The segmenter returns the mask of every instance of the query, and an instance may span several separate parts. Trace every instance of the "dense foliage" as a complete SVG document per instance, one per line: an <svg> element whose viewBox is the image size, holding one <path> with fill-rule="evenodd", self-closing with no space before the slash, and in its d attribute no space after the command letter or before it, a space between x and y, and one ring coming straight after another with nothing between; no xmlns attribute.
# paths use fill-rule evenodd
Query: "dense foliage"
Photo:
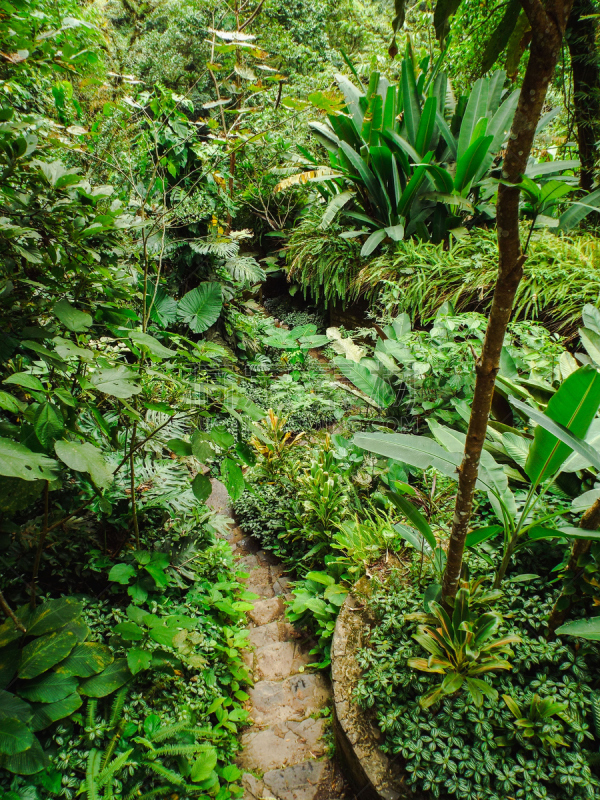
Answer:
<svg viewBox="0 0 600 800"><path fill-rule="evenodd" d="M452 550L453 507L497 273L497 201L502 194L532 30L516 1L489 10L475 3L395 4L395 15L376 2L288 2L1 0L0 19L0 797L5 800L195 797L225 800L241 796L238 735L248 720L247 618L253 599L228 540L232 523L210 499L216 487L227 491L239 525L287 568L287 619L314 638L313 669L328 669L336 614L358 578L372 578L375 624L360 659L364 672L356 700L375 713L387 752L401 754L410 785L439 797L599 797L597 690L600 564L597 539L600 338L595 121L588 116L600 87L597 53L582 61L582 39L594 50L598 26L594 2L579 0L524 170L514 211L527 257L501 353L466 545L465 568L457 598L441 598L441 585Z"/></svg>

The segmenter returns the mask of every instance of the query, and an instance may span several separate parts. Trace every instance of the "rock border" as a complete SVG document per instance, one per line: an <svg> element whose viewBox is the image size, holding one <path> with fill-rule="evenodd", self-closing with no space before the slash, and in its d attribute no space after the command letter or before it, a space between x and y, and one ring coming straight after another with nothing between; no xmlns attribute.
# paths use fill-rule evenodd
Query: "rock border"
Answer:
<svg viewBox="0 0 600 800"><path fill-rule="evenodd" d="M337 755L342 764L345 777L361 800L421 800L424 796L413 792L405 785L401 767L390 759L380 748L381 734L370 718L352 699L354 690L362 673L355 656L364 643L365 632L370 628L370 622L364 601L369 593L369 580L365 577L358 581L353 590L347 597L340 610L333 635L331 651L332 682L334 705L334 729Z"/></svg>

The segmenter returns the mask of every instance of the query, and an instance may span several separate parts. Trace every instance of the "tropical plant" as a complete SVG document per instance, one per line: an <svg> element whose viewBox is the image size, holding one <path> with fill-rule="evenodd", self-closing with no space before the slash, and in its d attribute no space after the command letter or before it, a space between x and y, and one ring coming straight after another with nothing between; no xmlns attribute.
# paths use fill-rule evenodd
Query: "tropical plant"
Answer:
<svg viewBox="0 0 600 800"><path fill-rule="evenodd" d="M407 312L413 320L429 324L444 303L450 303L458 313L470 310L486 310L490 303L496 278L497 232L474 227L468 236L449 243L448 248L411 240L399 243L392 252L383 253L362 268L353 285L354 296L364 295L390 315ZM600 249L596 237L582 233L575 235L535 230L531 238L524 267L524 278L516 292L513 319L540 320L550 330L571 335L585 303L596 303L600 288L597 275L600 261Z"/></svg>
<svg viewBox="0 0 600 800"><path fill-rule="evenodd" d="M503 694L502 698L514 717L513 728L509 730L505 736L496 737L496 742L502 746L507 746L514 737L525 747L534 745L531 739L545 748L554 748L568 744L563 737L564 728L559 720L565 718L565 712L568 707L568 703L558 701L550 697L540 697L537 693L532 696L528 709L524 712L510 695Z"/></svg>
<svg viewBox="0 0 600 800"><path fill-rule="evenodd" d="M361 250L361 256L368 256L387 238L396 242L411 236L438 243L452 230L463 233L460 211L474 212L470 197L479 198L481 185L505 139L516 107L518 91L502 102L504 73L500 71L476 82L469 96L454 109L448 109L453 119L446 121L448 79L440 70L441 59L430 65L428 57L419 64L421 71L417 77L413 54L409 46L403 61L401 83L393 86L377 72L371 74L367 90L358 88L342 75L335 76L345 98L345 113L328 113L328 124L311 123L312 131L330 152L330 168L322 167L313 159L316 170L287 178L275 188L281 190L295 183L316 180L326 185L318 188L328 204L320 225L325 228L340 211L366 226L344 236L370 233ZM351 200L357 210L346 209Z"/></svg>
<svg viewBox="0 0 600 800"><path fill-rule="evenodd" d="M465 685L476 707L481 707L484 697L493 701L497 699L498 693L489 683L477 676L492 672L511 669L511 664L503 657L515 655L508 645L522 641L515 635L495 636L502 623L502 616L493 612L488 612L476 617L471 614L469 602L469 588L460 588L455 598L451 617L437 602L431 602L430 609L435 622L439 627L433 628L428 625L419 625L417 632L412 637L430 654L429 658L411 658L406 662L409 667L426 672L445 675L441 683L419 698L420 706L427 708L440 701L444 696L456 693Z"/></svg>
<svg viewBox="0 0 600 800"><path fill-rule="evenodd" d="M293 598L288 607L286 616L292 623L314 629L317 640L317 645L310 654L318 654L322 661L311 663L314 668L326 668L331 662L330 648L336 620L340 608L348 594L348 590L336 582L336 577L328 571L313 571L308 573L304 579L294 584L293 593Z"/></svg>
<svg viewBox="0 0 600 800"><path fill-rule="evenodd" d="M132 678L126 659L115 659L111 650L105 645L89 640L90 630L81 616L82 604L69 596L42 603L36 610L24 605L0 627L0 673L2 686L0 708L0 766L12 773L27 775L38 773L48 765L48 758L36 734L59 720L72 715L83 703L82 696L97 698L109 696Z"/></svg>
<svg viewBox="0 0 600 800"><path fill-rule="evenodd" d="M523 472L520 478L527 480L528 486L525 502L519 512L506 474L488 451L482 451L477 488L486 492L500 524L477 528L467 534L466 547L474 547L502 534L503 540L503 558L496 571L495 586L500 584L517 549L523 545L521 538L525 533L530 540L553 538L579 539L594 538L597 534L568 526L550 529L546 523L565 513L569 508L552 511L541 510L541 517L536 516L537 509L548 490L556 479L568 458L574 451L583 457L583 464L600 468L600 460L596 452L584 439L600 405L600 377L594 369L584 366L571 373L551 397L544 412L511 398L512 405L536 423L533 440L528 440L515 430L499 435L505 443L505 453L512 453ZM355 444L378 454L422 469L431 467L456 480L466 435L445 427L431 419L430 426L434 440L421 436L382 433L358 434L353 438Z"/></svg>

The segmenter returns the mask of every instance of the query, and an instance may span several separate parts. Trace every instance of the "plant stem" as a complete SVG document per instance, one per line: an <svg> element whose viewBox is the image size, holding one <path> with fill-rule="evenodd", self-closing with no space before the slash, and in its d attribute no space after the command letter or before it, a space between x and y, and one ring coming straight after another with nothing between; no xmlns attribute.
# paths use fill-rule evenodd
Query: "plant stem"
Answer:
<svg viewBox="0 0 600 800"><path fill-rule="evenodd" d="M135 481L134 458L134 454L135 438L137 426L137 421L135 421L133 427L130 448L129 460L130 464L130 486L132 510L132 518L136 544L136 548L140 550L139 528L138 523L136 503Z"/></svg>
<svg viewBox="0 0 600 800"><path fill-rule="evenodd" d="M43 527L39 537L36 552L32 573L30 595L30 606L33 610L36 605L36 591L37 581L43 548L49 529L48 525L49 503L49 481L46 479L44 491L44 510Z"/></svg>
<svg viewBox="0 0 600 800"><path fill-rule="evenodd" d="M505 333L511 314L517 289L522 277L525 257L522 252L519 234L519 181L525 170L549 84L552 79L573 0L549 0L545 6L538 0L520 0L531 23L533 34L529 60L512 126L503 167L503 177L509 185L499 185L497 209L497 224L499 255L498 275L481 355L476 364L476 383L463 459L458 471L458 487L441 597L444 603L455 596L459 586L466 537L473 509L473 501L480 462Z"/></svg>
<svg viewBox="0 0 600 800"><path fill-rule="evenodd" d="M7 617L11 619L14 623L16 628L24 633L26 632L26 628L23 625L18 619L10 607L5 599L3 594L0 589L0 607Z"/></svg>

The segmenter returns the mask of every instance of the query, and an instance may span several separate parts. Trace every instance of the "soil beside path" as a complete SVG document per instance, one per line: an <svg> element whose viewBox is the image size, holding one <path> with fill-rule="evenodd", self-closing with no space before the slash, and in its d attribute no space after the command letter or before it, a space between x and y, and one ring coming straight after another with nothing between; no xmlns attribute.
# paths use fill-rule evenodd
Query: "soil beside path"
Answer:
<svg viewBox="0 0 600 800"><path fill-rule="evenodd" d="M242 750L238 757L238 765L243 772L244 800L343 800L347 797L339 770L326 753L326 742L323 737L329 723L322 715L322 710L331 704L331 688L324 674L304 669L313 658L308 655L312 645L285 619L285 600L290 596L289 580L281 563L271 554L263 550L253 537L245 537L240 527L233 527L227 537L243 571L250 574L246 581L248 590L259 596L248 615L249 638L253 649L245 654L245 659L254 684L249 690L250 727L245 728L241 735ZM234 517L225 487L213 478L213 492L208 501L209 506L229 517Z"/></svg>

